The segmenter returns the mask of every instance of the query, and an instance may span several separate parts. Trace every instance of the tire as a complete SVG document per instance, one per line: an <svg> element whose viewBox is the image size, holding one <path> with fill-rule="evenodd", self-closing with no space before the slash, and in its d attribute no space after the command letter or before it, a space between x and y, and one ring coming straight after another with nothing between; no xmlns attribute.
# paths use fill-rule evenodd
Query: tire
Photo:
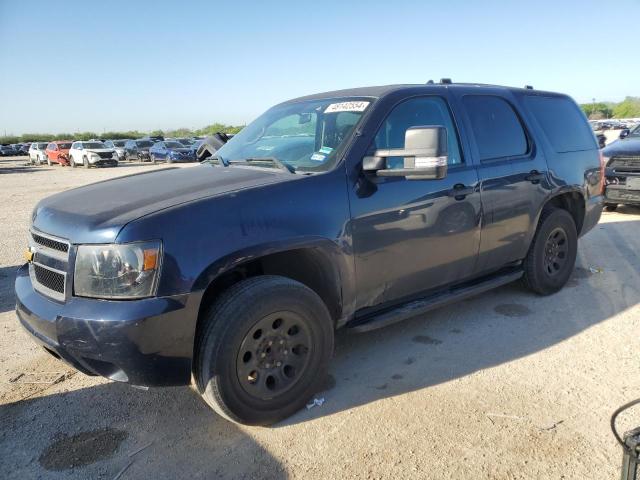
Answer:
<svg viewBox="0 0 640 480"><path fill-rule="evenodd" d="M52 163L49 157L47 155L47 164L48 166L52 166Z"/></svg>
<svg viewBox="0 0 640 480"><path fill-rule="evenodd" d="M75 168L76 166L76 164L74 160L73 156L70 155L69 158L69 164L71 168Z"/></svg>
<svg viewBox="0 0 640 480"><path fill-rule="evenodd" d="M560 290L566 284L574 269L577 252L577 235L575 223L572 216L564 209L544 209L541 215L535 235L524 263L524 284L530 289L540 295L550 295Z"/></svg>
<svg viewBox="0 0 640 480"><path fill-rule="evenodd" d="M198 390L207 404L223 417L233 422L251 425L269 425L288 417L303 407L310 397L322 388L333 351L333 324L325 305L317 294L302 284L287 278L275 276L258 276L235 284L222 294L207 312L197 340L194 368L194 376Z"/></svg>
<svg viewBox="0 0 640 480"><path fill-rule="evenodd" d="M42 162L40 156L38 155L36 155L35 164L36 165L40 166Z"/></svg>
<svg viewBox="0 0 640 480"><path fill-rule="evenodd" d="M155 155L151 154L153 155L150 155L150 162L154 164L156 163L156 160Z"/></svg>
<svg viewBox="0 0 640 480"><path fill-rule="evenodd" d="M90 169L90 163L89 165L88 159L85 155L83 158L83 163L84 167L88 169L89 167Z"/></svg>
<svg viewBox="0 0 640 480"><path fill-rule="evenodd" d="M618 208L618 204L606 204L605 206L605 210L609 212L613 212L614 211Z"/></svg>

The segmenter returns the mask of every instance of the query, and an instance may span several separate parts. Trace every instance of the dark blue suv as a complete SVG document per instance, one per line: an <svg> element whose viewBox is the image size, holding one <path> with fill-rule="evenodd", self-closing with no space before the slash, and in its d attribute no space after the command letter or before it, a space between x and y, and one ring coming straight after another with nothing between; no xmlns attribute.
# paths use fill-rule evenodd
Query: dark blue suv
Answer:
<svg viewBox="0 0 640 480"><path fill-rule="evenodd" d="M445 304L518 280L540 295L554 294L565 285L574 268L579 238L598 224L603 205L603 167L592 130L575 102L565 95L533 90L480 85L446 83L371 87L316 94L276 105L250 124L200 166L136 174L69 190L40 201L33 213L26 264L19 269L15 285L19 321L48 352L86 373L140 386L186 385L193 380L208 404L229 420L250 424L271 424L297 411L323 384L338 327L364 331L387 326Z"/></svg>

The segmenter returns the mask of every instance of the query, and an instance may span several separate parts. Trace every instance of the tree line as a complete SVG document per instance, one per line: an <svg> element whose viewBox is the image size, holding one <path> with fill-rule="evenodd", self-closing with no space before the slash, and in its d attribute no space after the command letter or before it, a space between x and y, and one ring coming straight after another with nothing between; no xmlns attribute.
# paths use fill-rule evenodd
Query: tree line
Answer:
<svg viewBox="0 0 640 480"><path fill-rule="evenodd" d="M596 120L614 118L636 118L640 117L640 97L627 96L623 101L618 103L612 102L602 102L581 104L580 107L588 118L592 120Z"/></svg>
<svg viewBox="0 0 640 480"><path fill-rule="evenodd" d="M141 132L137 130L121 131L111 131L100 134L95 132L58 133L54 134L44 133L27 133L20 135L16 135L0 136L0 144L8 144L38 142L47 142L55 140L79 140L102 139L135 139L145 137L150 135L155 136L160 135L164 137L172 137L177 138L199 136L208 136L219 132L230 133L238 133L244 126L236 126L217 123L215 123L193 131L187 128L181 128L170 130L156 130L149 132Z"/></svg>

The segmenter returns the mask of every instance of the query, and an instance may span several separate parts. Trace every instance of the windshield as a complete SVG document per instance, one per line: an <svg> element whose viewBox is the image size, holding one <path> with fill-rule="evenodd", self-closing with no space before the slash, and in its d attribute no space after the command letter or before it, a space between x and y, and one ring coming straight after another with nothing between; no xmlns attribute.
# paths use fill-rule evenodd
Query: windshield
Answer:
<svg viewBox="0 0 640 480"><path fill-rule="evenodd" d="M177 141L182 144L188 146L194 143L194 141L193 140L184 138L185 139L178 139Z"/></svg>
<svg viewBox="0 0 640 480"><path fill-rule="evenodd" d="M636 136L640 137L640 125L639 125L634 128L634 129L630 131L629 136Z"/></svg>
<svg viewBox="0 0 640 480"><path fill-rule="evenodd" d="M184 148L184 144L183 146L181 143L174 141L167 141L169 142L165 142L165 147L168 148Z"/></svg>
<svg viewBox="0 0 640 480"><path fill-rule="evenodd" d="M104 145L104 144L97 142L86 142L84 143L83 144L84 148L91 149L101 149L106 148Z"/></svg>
<svg viewBox="0 0 640 480"><path fill-rule="evenodd" d="M149 141L138 141L136 142L138 147L145 148L151 147L153 144L153 142Z"/></svg>
<svg viewBox="0 0 640 480"><path fill-rule="evenodd" d="M244 128L215 153L228 162L239 162L251 159L271 157L297 170L310 171L327 171L333 166L340 151L372 99L353 98L323 99L275 106Z"/></svg>
<svg viewBox="0 0 640 480"><path fill-rule="evenodd" d="M60 143L59 145L58 143L58 148L61 149L70 149L71 147L71 143Z"/></svg>
<svg viewBox="0 0 640 480"><path fill-rule="evenodd" d="M112 142L115 147L124 147L125 143L125 141L114 141Z"/></svg>

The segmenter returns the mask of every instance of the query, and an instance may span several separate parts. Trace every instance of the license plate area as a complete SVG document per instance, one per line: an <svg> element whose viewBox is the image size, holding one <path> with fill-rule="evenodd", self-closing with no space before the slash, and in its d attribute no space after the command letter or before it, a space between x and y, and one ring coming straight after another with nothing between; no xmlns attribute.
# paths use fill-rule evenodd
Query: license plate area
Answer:
<svg viewBox="0 0 640 480"><path fill-rule="evenodd" d="M635 190L640 190L640 177L627 177L626 184L628 189Z"/></svg>

